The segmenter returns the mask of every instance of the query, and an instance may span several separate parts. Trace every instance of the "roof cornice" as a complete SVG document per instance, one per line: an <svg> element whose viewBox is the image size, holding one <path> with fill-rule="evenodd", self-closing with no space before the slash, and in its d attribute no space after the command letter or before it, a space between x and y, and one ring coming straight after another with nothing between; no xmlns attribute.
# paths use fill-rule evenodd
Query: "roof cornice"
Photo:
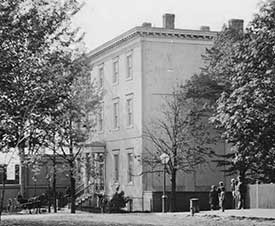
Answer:
<svg viewBox="0 0 275 226"><path fill-rule="evenodd" d="M90 59L100 55L109 50L116 47L125 42L133 39L137 37L161 38L171 38L187 40L194 40L211 41L216 37L218 32L212 31L191 30L183 29L169 29L154 27L136 27L124 33L98 47L90 52L89 52L88 56Z"/></svg>

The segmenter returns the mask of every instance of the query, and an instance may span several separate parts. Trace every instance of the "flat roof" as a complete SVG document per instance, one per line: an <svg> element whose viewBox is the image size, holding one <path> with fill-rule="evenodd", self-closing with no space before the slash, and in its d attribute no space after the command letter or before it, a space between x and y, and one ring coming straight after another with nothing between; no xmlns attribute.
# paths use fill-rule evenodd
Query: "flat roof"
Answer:
<svg viewBox="0 0 275 226"><path fill-rule="evenodd" d="M170 29L159 27L155 27L137 26L127 31L105 43L96 48L88 53L88 58L92 58L97 56L112 48L119 45L128 40L135 39L133 38L140 37L150 37L161 38L159 37L166 38L174 38L190 40L201 40L210 41L214 39L217 35L217 31L192 30L188 29Z"/></svg>

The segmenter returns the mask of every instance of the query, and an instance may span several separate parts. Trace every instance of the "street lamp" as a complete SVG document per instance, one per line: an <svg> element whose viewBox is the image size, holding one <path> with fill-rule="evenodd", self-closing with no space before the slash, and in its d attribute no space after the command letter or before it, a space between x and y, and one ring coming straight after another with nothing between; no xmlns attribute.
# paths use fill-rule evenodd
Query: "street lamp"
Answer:
<svg viewBox="0 0 275 226"><path fill-rule="evenodd" d="M165 213L166 211L166 203L167 199L166 190L166 165L169 161L169 155L165 153L164 153L160 155L160 159L162 164L163 164L163 187L162 204L162 212Z"/></svg>
<svg viewBox="0 0 275 226"><path fill-rule="evenodd" d="M36 184L37 180L36 176L33 176L32 179L34 183L34 187L35 185L34 190L34 196L36 196Z"/></svg>

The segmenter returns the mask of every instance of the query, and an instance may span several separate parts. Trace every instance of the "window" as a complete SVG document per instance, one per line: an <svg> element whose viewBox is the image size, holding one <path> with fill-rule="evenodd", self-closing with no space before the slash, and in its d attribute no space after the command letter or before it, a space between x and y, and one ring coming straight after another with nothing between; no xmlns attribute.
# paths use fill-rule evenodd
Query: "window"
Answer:
<svg viewBox="0 0 275 226"><path fill-rule="evenodd" d="M0 168L1 168L0 175L0 184L4 183L3 182L4 176L4 171L2 169L6 168L6 179L5 183L8 184L19 184L19 165L15 164L17 165L9 164L8 166L6 165L2 165L1 163Z"/></svg>
<svg viewBox="0 0 275 226"><path fill-rule="evenodd" d="M119 127L119 101L117 98L113 104L113 127L114 129L118 129Z"/></svg>
<svg viewBox="0 0 275 226"><path fill-rule="evenodd" d="M104 113L104 107L102 103L99 109L98 118L98 129L99 131L103 131L103 127Z"/></svg>
<svg viewBox="0 0 275 226"><path fill-rule="evenodd" d="M133 96L131 95L132 96L128 96L126 100L126 104L127 120L127 127L132 127L133 125Z"/></svg>
<svg viewBox="0 0 275 226"><path fill-rule="evenodd" d="M104 65L103 64L99 66L99 86L101 89L104 85Z"/></svg>
<svg viewBox="0 0 275 226"><path fill-rule="evenodd" d="M119 155L120 154L116 153L114 155L114 182L118 182L119 180Z"/></svg>
<svg viewBox="0 0 275 226"><path fill-rule="evenodd" d="M118 83L119 75L119 59L118 57L114 59L113 64L113 82L114 84Z"/></svg>
<svg viewBox="0 0 275 226"><path fill-rule="evenodd" d="M77 158L77 172L80 173L81 173L81 159L79 158ZM87 155L87 154L86 153L86 155Z"/></svg>
<svg viewBox="0 0 275 226"><path fill-rule="evenodd" d="M126 62L127 68L126 79L132 79L133 77L133 56L131 51L126 57Z"/></svg>
<svg viewBox="0 0 275 226"><path fill-rule="evenodd" d="M99 167L99 190L104 190L104 165L102 162Z"/></svg>
<svg viewBox="0 0 275 226"><path fill-rule="evenodd" d="M134 160L134 156L132 152L130 153L128 153L128 183L134 182L133 181L133 171L134 167L133 166Z"/></svg>

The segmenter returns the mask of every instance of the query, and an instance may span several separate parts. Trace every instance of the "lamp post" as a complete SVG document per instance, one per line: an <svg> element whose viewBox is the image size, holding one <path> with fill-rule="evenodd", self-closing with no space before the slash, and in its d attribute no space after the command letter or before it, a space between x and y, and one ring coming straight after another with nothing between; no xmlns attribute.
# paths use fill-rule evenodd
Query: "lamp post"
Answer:
<svg viewBox="0 0 275 226"><path fill-rule="evenodd" d="M165 153L164 153L160 155L160 159L162 164L163 164L163 186L162 203L162 212L165 213L166 211L166 204L167 200L166 189L166 165L169 161L169 155Z"/></svg>
<svg viewBox="0 0 275 226"><path fill-rule="evenodd" d="M34 183L34 196L36 196L36 185L37 179L34 175L32 178L32 179Z"/></svg>

